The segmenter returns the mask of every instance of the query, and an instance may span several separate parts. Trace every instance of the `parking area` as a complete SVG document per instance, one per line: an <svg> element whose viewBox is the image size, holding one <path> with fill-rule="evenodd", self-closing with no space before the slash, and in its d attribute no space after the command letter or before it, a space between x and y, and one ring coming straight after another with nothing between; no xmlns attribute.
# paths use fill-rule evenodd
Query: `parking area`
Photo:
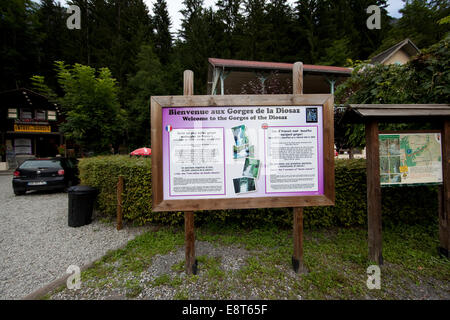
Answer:
<svg viewBox="0 0 450 320"><path fill-rule="evenodd" d="M134 228L126 227L120 231L116 230L114 225L106 223L94 218L91 224L76 228L68 227L68 194L59 192L30 192L22 196L15 196L11 185L12 175L0 175L0 299L20 299L51 282L64 276L68 267L72 265L82 266L101 257L109 250L123 246L137 235L143 232L146 228Z"/></svg>

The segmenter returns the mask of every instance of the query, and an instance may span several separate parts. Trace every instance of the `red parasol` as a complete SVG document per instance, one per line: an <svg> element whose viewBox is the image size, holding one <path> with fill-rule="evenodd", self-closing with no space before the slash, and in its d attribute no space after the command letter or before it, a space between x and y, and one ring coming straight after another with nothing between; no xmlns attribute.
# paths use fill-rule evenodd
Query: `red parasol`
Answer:
<svg viewBox="0 0 450 320"><path fill-rule="evenodd" d="M151 154L151 149L149 148L144 147L135 150L130 153L131 156L150 156Z"/></svg>

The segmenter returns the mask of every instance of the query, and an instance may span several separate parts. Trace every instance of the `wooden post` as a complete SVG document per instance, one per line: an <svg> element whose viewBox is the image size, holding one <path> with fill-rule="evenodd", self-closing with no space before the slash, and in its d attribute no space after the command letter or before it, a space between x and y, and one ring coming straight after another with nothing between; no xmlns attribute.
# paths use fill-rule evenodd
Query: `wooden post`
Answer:
<svg viewBox="0 0 450 320"><path fill-rule="evenodd" d="M381 208L381 197L380 174L379 145L379 139L378 122L374 120L366 123L366 153L367 157L366 161L367 183L367 201L368 223L368 236L369 260L375 262L381 266L383 263L382 250L382 231Z"/></svg>
<svg viewBox="0 0 450 320"><path fill-rule="evenodd" d="M301 62L296 62L293 66L293 94L303 94L303 63Z"/></svg>
<svg viewBox="0 0 450 320"><path fill-rule="evenodd" d="M197 274L197 262L195 258L195 244L194 221L194 211L188 211L184 213L185 227L185 270L187 274ZM194 76L192 71L186 70L184 73L184 90L183 94L186 96L190 96L194 94Z"/></svg>
<svg viewBox="0 0 450 320"><path fill-rule="evenodd" d="M439 225L439 236L440 240L439 253L450 259L450 188L450 120L445 120L443 125L442 136L442 155L443 177L443 186L439 188Z"/></svg>
<svg viewBox="0 0 450 320"><path fill-rule="evenodd" d="M293 208L293 231L294 247L294 251L292 259L292 265L295 273L307 273L308 271L306 267L303 262L303 208L299 207L295 207L297 208Z"/></svg>
<svg viewBox="0 0 450 320"><path fill-rule="evenodd" d="M121 230L123 226L122 223L123 214L122 209L122 197L124 181L123 175L118 177L117 190L117 225L116 229L119 230Z"/></svg>
<svg viewBox="0 0 450 320"><path fill-rule="evenodd" d="M197 261L195 258L195 244L194 221L194 211L187 211L184 213L185 223L185 259L186 261L185 266L185 270L187 274L197 274Z"/></svg>
<svg viewBox="0 0 450 320"><path fill-rule="evenodd" d="M307 270L303 263L303 207L294 207L293 210L293 232L294 250L292 258L292 264L293 268L296 273L306 273ZM293 94L303 94L303 62L296 62L293 67Z"/></svg>
<svg viewBox="0 0 450 320"><path fill-rule="evenodd" d="M185 70L183 75L184 81L184 87L183 94L186 96L190 96L194 95L194 76L193 71L189 70Z"/></svg>

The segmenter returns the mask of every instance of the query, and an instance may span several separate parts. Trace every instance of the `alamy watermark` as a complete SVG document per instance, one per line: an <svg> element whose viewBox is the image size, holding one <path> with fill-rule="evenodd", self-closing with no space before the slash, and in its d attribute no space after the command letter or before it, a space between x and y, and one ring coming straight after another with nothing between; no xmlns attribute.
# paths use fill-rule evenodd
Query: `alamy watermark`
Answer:
<svg viewBox="0 0 450 320"><path fill-rule="evenodd" d="M66 282L67 288L71 290L76 290L81 288L81 273L80 268L76 265L71 265L67 268L66 273L70 275Z"/></svg>
<svg viewBox="0 0 450 320"><path fill-rule="evenodd" d="M381 271L379 266L377 265L370 265L367 269L367 273L368 277L366 283L368 289L370 290L377 289L381 289Z"/></svg>
<svg viewBox="0 0 450 320"><path fill-rule="evenodd" d="M381 10L379 6L375 5L370 5L366 10L367 14L371 14L367 20L366 25L369 30L375 30L373 29L381 30ZM67 18L66 23L67 28L71 30L76 29L81 29L81 11L79 6L75 5L70 5L67 9L67 13L72 15Z"/></svg>
<svg viewBox="0 0 450 320"><path fill-rule="evenodd" d="M375 29L380 30L381 28L381 8L376 5L370 5L366 10L367 14L371 14L367 20L366 23L367 27L370 31Z"/></svg>
<svg viewBox="0 0 450 320"><path fill-rule="evenodd" d="M67 10L67 14L72 14L67 18L66 23L67 28L71 30L74 29L81 29L81 11L79 6L75 5L70 5Z"/></svg>

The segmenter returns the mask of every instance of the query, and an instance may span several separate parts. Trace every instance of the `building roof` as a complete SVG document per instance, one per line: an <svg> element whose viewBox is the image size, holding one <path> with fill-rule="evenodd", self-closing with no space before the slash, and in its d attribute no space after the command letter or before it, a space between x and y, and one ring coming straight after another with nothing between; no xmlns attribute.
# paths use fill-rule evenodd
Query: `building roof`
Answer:
<svg viewBox="0 0 450 320"><path fill-rule="evenodd" d="M20 88L16 89L0 92L0 107L13 107L19 105L22 107L41 107L45 106L46 108L59 110L57 104L50 102L48 98L45 96L26 88Z"/></svg>
<svg viewBox="0 0 450 320"><path fill-rule="evenodd" d="M215 67L220 67L242 69L259 69L282 70L291 71L293 67L293 63L267 62L256 61L238 60L226 59L212 58L207 59L211 65ZM304 72L324 73L346 74L350 75L353 69L349 68L330 66L313 65L303 64Z"/></svg>
<svg viewBox="0 0 450 320"><path fill-rule="evenodd" d="M388 60L391 57L397 52L402 49L403 50L407 52L411 57L416 55L421 52L420 51L416 45L408 38L407 38L388 49L375 56L371 59L371 63L374 64L379 63L381 64Z"/></svg>
<svg viewBox="0 0 450 320"><path fill-rule="evenodd" d="M405 119L423 121L427 121L431 118L450 118L450 104L350 104L347 108L344 116L340 121L353 122L363 122L372 119L388 122L392 122L401 121Z"/></svg>

